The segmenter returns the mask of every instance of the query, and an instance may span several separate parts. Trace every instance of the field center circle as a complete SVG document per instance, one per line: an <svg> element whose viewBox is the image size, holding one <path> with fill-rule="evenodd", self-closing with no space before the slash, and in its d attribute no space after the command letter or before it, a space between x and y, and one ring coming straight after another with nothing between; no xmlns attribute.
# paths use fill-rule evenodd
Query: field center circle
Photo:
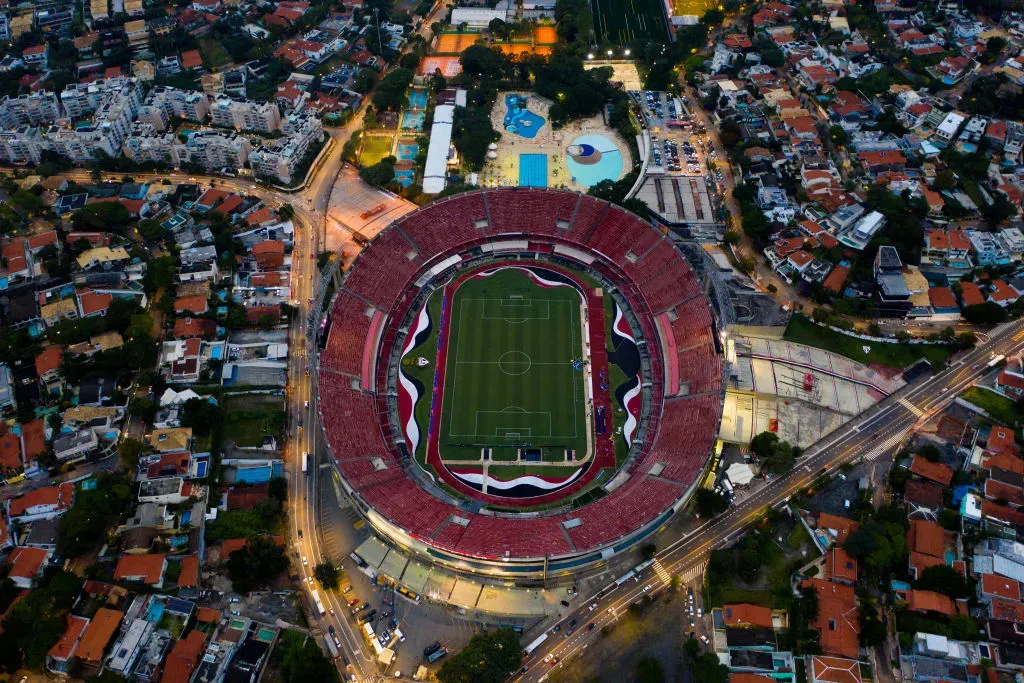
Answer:
<svg viewBox="0 0 1024 683"><path fill-rule="evenodd" d="M516 376L522 375L529 371L532 365L532 361L529 355L520 351L508 351L499 356L498 363L499 368L505 375Z"/></svg>

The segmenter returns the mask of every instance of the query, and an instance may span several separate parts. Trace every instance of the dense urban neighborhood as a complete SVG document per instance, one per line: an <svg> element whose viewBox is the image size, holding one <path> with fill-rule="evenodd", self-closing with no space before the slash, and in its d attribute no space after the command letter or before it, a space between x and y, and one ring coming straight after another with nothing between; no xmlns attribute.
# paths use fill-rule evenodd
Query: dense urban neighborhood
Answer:
<svg viewBox="0 0 1024 683"><path fill-rule="evenodd" d="M578 0L420 2L408 0L29 0L0 5L0 679L193 682L437 680L446 683L609 681L743 683L1011 683L1024 670L1024 286L1024 7L1019 2Z"/></svg>

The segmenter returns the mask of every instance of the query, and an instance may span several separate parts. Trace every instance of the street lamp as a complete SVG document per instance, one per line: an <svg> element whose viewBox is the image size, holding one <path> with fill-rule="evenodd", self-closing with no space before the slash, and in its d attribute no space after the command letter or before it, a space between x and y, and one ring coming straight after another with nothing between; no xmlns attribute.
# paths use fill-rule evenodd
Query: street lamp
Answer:
<svg viewBox="0 0 1024 683"><path fill-rule="evenodd" d="M608 51L607 49L607 53L606 53L609 58L612 56L613 52L610 48Z"/></svg>
<svg viewBox="0 0 1024 683"><path fill-rule="evenodd" d="M631 53L630 48L629 50L628 48L624 50L624 56L628 57Z"/></svg>
<svg viewBox="0 0 1024 683"><path fill-rule="evenodd" d="M592 53L588 53L587 55L587 59L589 60L593 60L595 55Z"/></svg>

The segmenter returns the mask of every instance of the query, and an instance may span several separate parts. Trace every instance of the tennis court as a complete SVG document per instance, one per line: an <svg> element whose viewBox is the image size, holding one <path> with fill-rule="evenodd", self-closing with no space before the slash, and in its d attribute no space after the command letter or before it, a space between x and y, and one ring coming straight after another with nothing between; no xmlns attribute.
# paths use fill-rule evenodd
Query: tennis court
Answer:
<svg viewBox="0 0 1024 683"><path fill-rule="evenodd" d="M467 280L456 290L452 303L442 425L440 432L444 458L479 458L481 447L494 448L493 459L513 460L516 448L543 449L543 460L564 460L566 448L581 454L586 450L586 423L583 373L574 364L583 354L580 294L572 287L541 288L527 274L515 269L505 269L487 277Z"/></svg>
<svg viewBox="0 0 1024 683"><path fill-rule="evenodd" d="M439 54L461 54L464 50L472 45L482 37L477 33L467 33L443 33L438 36L435 52Z"/></svg>
<svg viewBox="0 0 1024 683"><path fill-rule="evenodd" d="M547 169L547 154L529 154L523 153L519 155L519 186L530 187L546 187L548 174Z"/></svg>
<svg viewBox="0 0 1024 683"><path fill-rule="evenodd" d="M557 32L555 26L537 26L534 32L534 43L538 45L552 45L558 42Z"/></svg>
<svg viewBox="0 0 1024 683"><path fill-rule="evenodd" d="M438 73L447 78L451 78L461 73L462 69L460 61L458 57L444 56L430 56L423 59L420 69L420 74L430 76Z"/></svg>

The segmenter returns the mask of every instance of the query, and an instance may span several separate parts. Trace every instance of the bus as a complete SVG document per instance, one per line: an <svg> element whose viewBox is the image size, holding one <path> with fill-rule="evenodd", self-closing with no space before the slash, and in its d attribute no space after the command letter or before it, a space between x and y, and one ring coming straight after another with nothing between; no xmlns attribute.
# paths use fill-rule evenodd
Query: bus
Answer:
<svg viewBox="0 0 1024 683"><path fill-rule="evenodd" d="M332 658L332 659L336 659L340 656L338 649L332 639L332 637L328 637L325 641Z"/></svg>
<svg viewBox="0 0 1024 683"><path fill-rule="evenodd" d="M436 661L448 653L447 647L442 647L430 654L426 659L426 663L432 663Z"/></svg>
<svg viewBox="0 0 1024 683"><path fill-rule="evenodd" d="M316 589L313 589L311 592L312 597L318 611L321 616L326 614L326 610Z"/></svg>
<svg viewBox="0 0 1024 683"><path fill-rule="evenodd" d="M303 473L308 473L309 467L309 463L310 457L308 452L302 452L302 461L301 465Z"/></svg>
<svg viewBox="0 0 1024 683"><path fill-rule="evenodd" d="M525 656L528 656L542 644L548 639L549 635L546 632L540 636L524 648Z"/></svg>

